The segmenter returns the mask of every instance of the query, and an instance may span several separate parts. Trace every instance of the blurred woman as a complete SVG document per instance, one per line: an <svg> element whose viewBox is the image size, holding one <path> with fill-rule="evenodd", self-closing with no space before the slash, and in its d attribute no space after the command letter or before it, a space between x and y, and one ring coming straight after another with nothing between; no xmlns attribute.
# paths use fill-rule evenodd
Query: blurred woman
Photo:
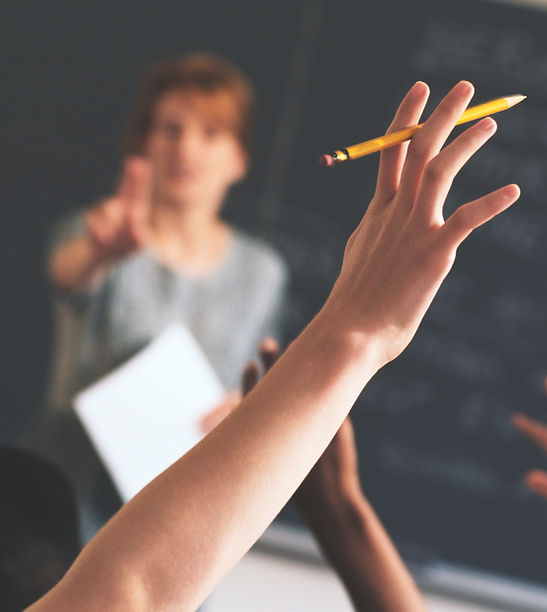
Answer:
<svg viewBox="0 0 547 612"><path fill-rule="evenodd" d="M245 176L249 163L254 111L253 91L243 74L229 62L207 54L195 54L155 65L146 76L129 129L128 153L117 192L61 226L53 241L48 274L56 294L57 331L47 411L39 426L33 445L69 472L83 505L83 535L87 540L120 505L103 469L71 411L73 394L137 353L171 323L178 321L189 327L227 390L236 389L244 364L255 355L260 340L267 335L278 336L278 317L287 277L285 264L272 248L223 222L220 213L229 188ZM234 390L208 420L209 429L241 399Z"/></svg>

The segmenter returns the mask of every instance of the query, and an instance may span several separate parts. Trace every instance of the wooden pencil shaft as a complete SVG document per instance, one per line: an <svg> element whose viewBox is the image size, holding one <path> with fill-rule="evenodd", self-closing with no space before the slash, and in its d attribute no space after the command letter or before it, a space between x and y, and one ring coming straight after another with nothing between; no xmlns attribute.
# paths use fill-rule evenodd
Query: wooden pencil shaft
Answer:
<svg viewBox="0 0 547 612"><path fill-rule="evenodd" d="M423 123L376 138L352 145L344 149L335 150L332 154L336 162L340 162L361 157L401 143L412 138L423 125ZM520 94L511 96L501 97L466 109L460 118L457 122L458 125L484 117L499 112L506 110L521 101L526 97Z"/></svg>

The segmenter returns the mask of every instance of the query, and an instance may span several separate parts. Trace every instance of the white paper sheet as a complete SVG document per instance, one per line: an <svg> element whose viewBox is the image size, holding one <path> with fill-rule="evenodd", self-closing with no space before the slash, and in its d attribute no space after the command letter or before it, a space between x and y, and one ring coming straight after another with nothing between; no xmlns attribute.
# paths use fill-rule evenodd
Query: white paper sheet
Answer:
<svg viewBox="0 0 547 612"><path fill-rule="evenodd" d="M202 436L199 426L199 419L222 401L225 391L198 344L187 328L178 323L167 328L143 350L120 367L81 392L74 398L74 407L113 480L123 500L127 501L149 482L198 442Z"/></svg>

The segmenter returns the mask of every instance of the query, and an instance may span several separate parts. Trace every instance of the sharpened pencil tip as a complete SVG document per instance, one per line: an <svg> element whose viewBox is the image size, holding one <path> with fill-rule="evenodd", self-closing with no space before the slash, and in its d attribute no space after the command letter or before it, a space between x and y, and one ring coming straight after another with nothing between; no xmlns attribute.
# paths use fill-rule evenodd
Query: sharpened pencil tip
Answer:
<svg viewBox="0 0 547 612"><path fill-rule="evenodd" d="M505 98L509 105L509 107L511 107L517 104L527 98L527 96L526 95L518 94L514 94L516 95L506 96Z"/></svg>

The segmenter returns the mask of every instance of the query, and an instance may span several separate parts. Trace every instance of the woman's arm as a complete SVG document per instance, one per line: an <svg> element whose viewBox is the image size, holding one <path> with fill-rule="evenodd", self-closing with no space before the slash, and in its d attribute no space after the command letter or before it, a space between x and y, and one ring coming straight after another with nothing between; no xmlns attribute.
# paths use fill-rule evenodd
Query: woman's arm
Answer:
<svg viewBox="0 0 547 612"><path fill-rule="evenodd" d="M359 477L357 449L351 419L347 417L329 445L297 490L292 498L327 559L332 565L345 586L356 610L366 610L370 612L425 612L425 601L391 540L362 490ZM260 345L260 360L266 373L277 360L280 352L277 342L271 338L266 338ZM257 363L250 363L245 370L243 380L244 395L255 387L261 377Z"/></svg>
<svg viewBox="0 0 547 612"><path fill-rule="evenodd" d="M145 243L146 229L146 219L149 209L151 175L149 164L142 158L128 158L125 163L123 175L117 193L90 209L85 216L86 231L62 244L54 251L49 261L48 272L52 284L58 289L69 292L89 289L104 277L111 264L120 258L140 248Z"/></svg>
<svg viewBox="0 0 547 612"><path fill-rule="evenodd" d="M376 193L365 216L348 241L341 272L324 307L257 386L227 418L202 441L143 490L112 519L86 547L60 584L34 606L34 610L74 610L85 606L87 610L194 610L252 545L297 488L339 428L361 390L378 369L405 349L453 262L458 245L474 229L511 205L518 198L518 188L512 184L461 207L445 222L442 216L442 205L456 172L493 133L496 124L489 118L471 127L438 153L472 96L472 86L462 81L443 100L407 148L403 145L382 154ZM393 126L408 124L408 117L420 116L428 95L427 87L420 82L413 87L400 106Z"/></svg>
<svg viewBox="0 0 547 612"><path fill-rule="evenodd" d="M51 256L48 265L48 276L51 283L56 289L67 292L74 292L88 289L99 283L104 276L108 268L108 262L97 250L91 236L86 232L72 238L58 246Z"/></svg>
<svg viewBox="0 0 547 612"><path fill-rule="evenodd" d="M361 489L357 467L358 463L352 424L348 416L331 443L296 492L293 498L296 504L326 557L337 571L351 598L356 610L366 610L370 612L416 612L425 611L425 602L385 529Z"/></svg>

